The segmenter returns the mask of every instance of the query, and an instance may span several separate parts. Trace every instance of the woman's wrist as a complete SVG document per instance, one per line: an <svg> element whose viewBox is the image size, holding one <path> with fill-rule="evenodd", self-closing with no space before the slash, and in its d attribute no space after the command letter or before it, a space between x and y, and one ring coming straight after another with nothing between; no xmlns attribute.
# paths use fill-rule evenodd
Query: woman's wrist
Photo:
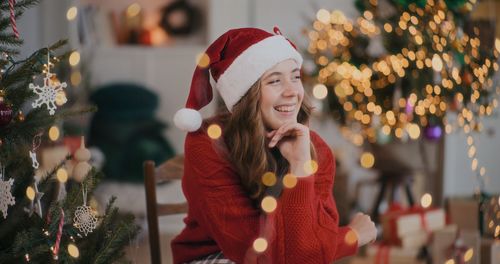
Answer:
<svg viewBox="0 0 500 264"><path fill-rule="evenodd" d="M311 175L312 173L310 169L309 171L306 167L310 162L310 160L306 160L302 161L290 162L290 173L295 176L298 177L306 177Z"/></svg>

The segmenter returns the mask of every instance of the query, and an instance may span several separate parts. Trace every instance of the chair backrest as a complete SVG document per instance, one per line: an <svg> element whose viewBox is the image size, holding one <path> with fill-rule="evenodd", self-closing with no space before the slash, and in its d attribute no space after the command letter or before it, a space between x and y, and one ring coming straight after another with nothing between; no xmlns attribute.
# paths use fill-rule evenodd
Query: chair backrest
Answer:
<svg viewBox="0 0 500 264"><path fill-rule="evenodd" d="M184 165L183 163L184 159L184 155L178 155L173 158L168 160L156 168L154 161L148 160L144 162L144 177L146 196L147 217L151 259L151 263L157 264L161 264L161 251L159 234L158 217L167 215L187 213L188 206L186 202L180 203L158 203L156 193L156 184L173 180L179 180L183 177Z"/></svg>

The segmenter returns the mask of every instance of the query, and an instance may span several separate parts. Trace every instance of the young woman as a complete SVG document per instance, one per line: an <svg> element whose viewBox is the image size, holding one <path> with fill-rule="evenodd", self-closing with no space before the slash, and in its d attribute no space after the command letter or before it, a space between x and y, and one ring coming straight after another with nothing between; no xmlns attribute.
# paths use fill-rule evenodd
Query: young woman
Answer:
<svg viewBox="0 0 500 264"><path fill-rule="evenodd" d="M302 58L293 45L275 28L275 35L253 27L227 31L209 47L195 70L186 107L175 114L174 121L178 127L189 131L185 143L185 171L183 181L183 190L189 204L188 216L184 220L186 227L171 243L175 263L330 263L337 259L357 253L357 248L375 239L377 230L367 215L357 214L347 227L338 227L338 214L332 192L335 168L334 157L327 144L315 133L307 128L311 108L304 96L304 90L300 77ZM225 103L227 111L203 122L197 111L212 101L212 82ZM222 133L218 136L218 127Z"/></svg>

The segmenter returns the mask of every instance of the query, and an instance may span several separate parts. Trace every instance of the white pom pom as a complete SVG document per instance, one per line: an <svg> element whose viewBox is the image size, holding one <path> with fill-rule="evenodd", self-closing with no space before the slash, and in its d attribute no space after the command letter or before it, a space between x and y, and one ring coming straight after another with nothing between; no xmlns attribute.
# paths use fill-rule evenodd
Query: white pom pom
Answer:
<svg viewBox="0 0 500 264"><path fill-rule="evenodd" d="M193 109L183 108L179 110L178 110L174 116L174 123L178 128L182 130L191 132L195 131L199 129L202 123L202 118L199 112Z"/></svg>

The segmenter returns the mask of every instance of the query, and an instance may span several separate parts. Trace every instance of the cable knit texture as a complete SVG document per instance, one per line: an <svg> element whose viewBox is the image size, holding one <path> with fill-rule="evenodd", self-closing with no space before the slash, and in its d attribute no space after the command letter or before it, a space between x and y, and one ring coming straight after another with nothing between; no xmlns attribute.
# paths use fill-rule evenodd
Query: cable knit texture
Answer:
<svg viewBox="0 0 500 264"><path fill-rule="evenodd" d="M342 257L357 253L357 242L348 244L345 239L350 227L338 227L338 212L332 195L335 166L333 154L326 143L315 133L311 130L311 140L316 148L319 166L317 172L310 176L298 179L297 185L293 188L284 190L278 201L278 205L275 211L268 215L263 215L260 210L255 208L240 184L239 178L229 162L223 158L214 140L208 138L205 127L195 132L188 133L185 143L185 170L182 186L189 205L188 215L184 220L186 227L171 243L175 263L183 263L198 259L216 252L221 251L228 258L238 263L270 263L277 264L284 263L291 264L296 263L305 264L330 263ZM265 237L269 242L265 253L257 254L253 249L253 241L259 237Z"/></svg>

